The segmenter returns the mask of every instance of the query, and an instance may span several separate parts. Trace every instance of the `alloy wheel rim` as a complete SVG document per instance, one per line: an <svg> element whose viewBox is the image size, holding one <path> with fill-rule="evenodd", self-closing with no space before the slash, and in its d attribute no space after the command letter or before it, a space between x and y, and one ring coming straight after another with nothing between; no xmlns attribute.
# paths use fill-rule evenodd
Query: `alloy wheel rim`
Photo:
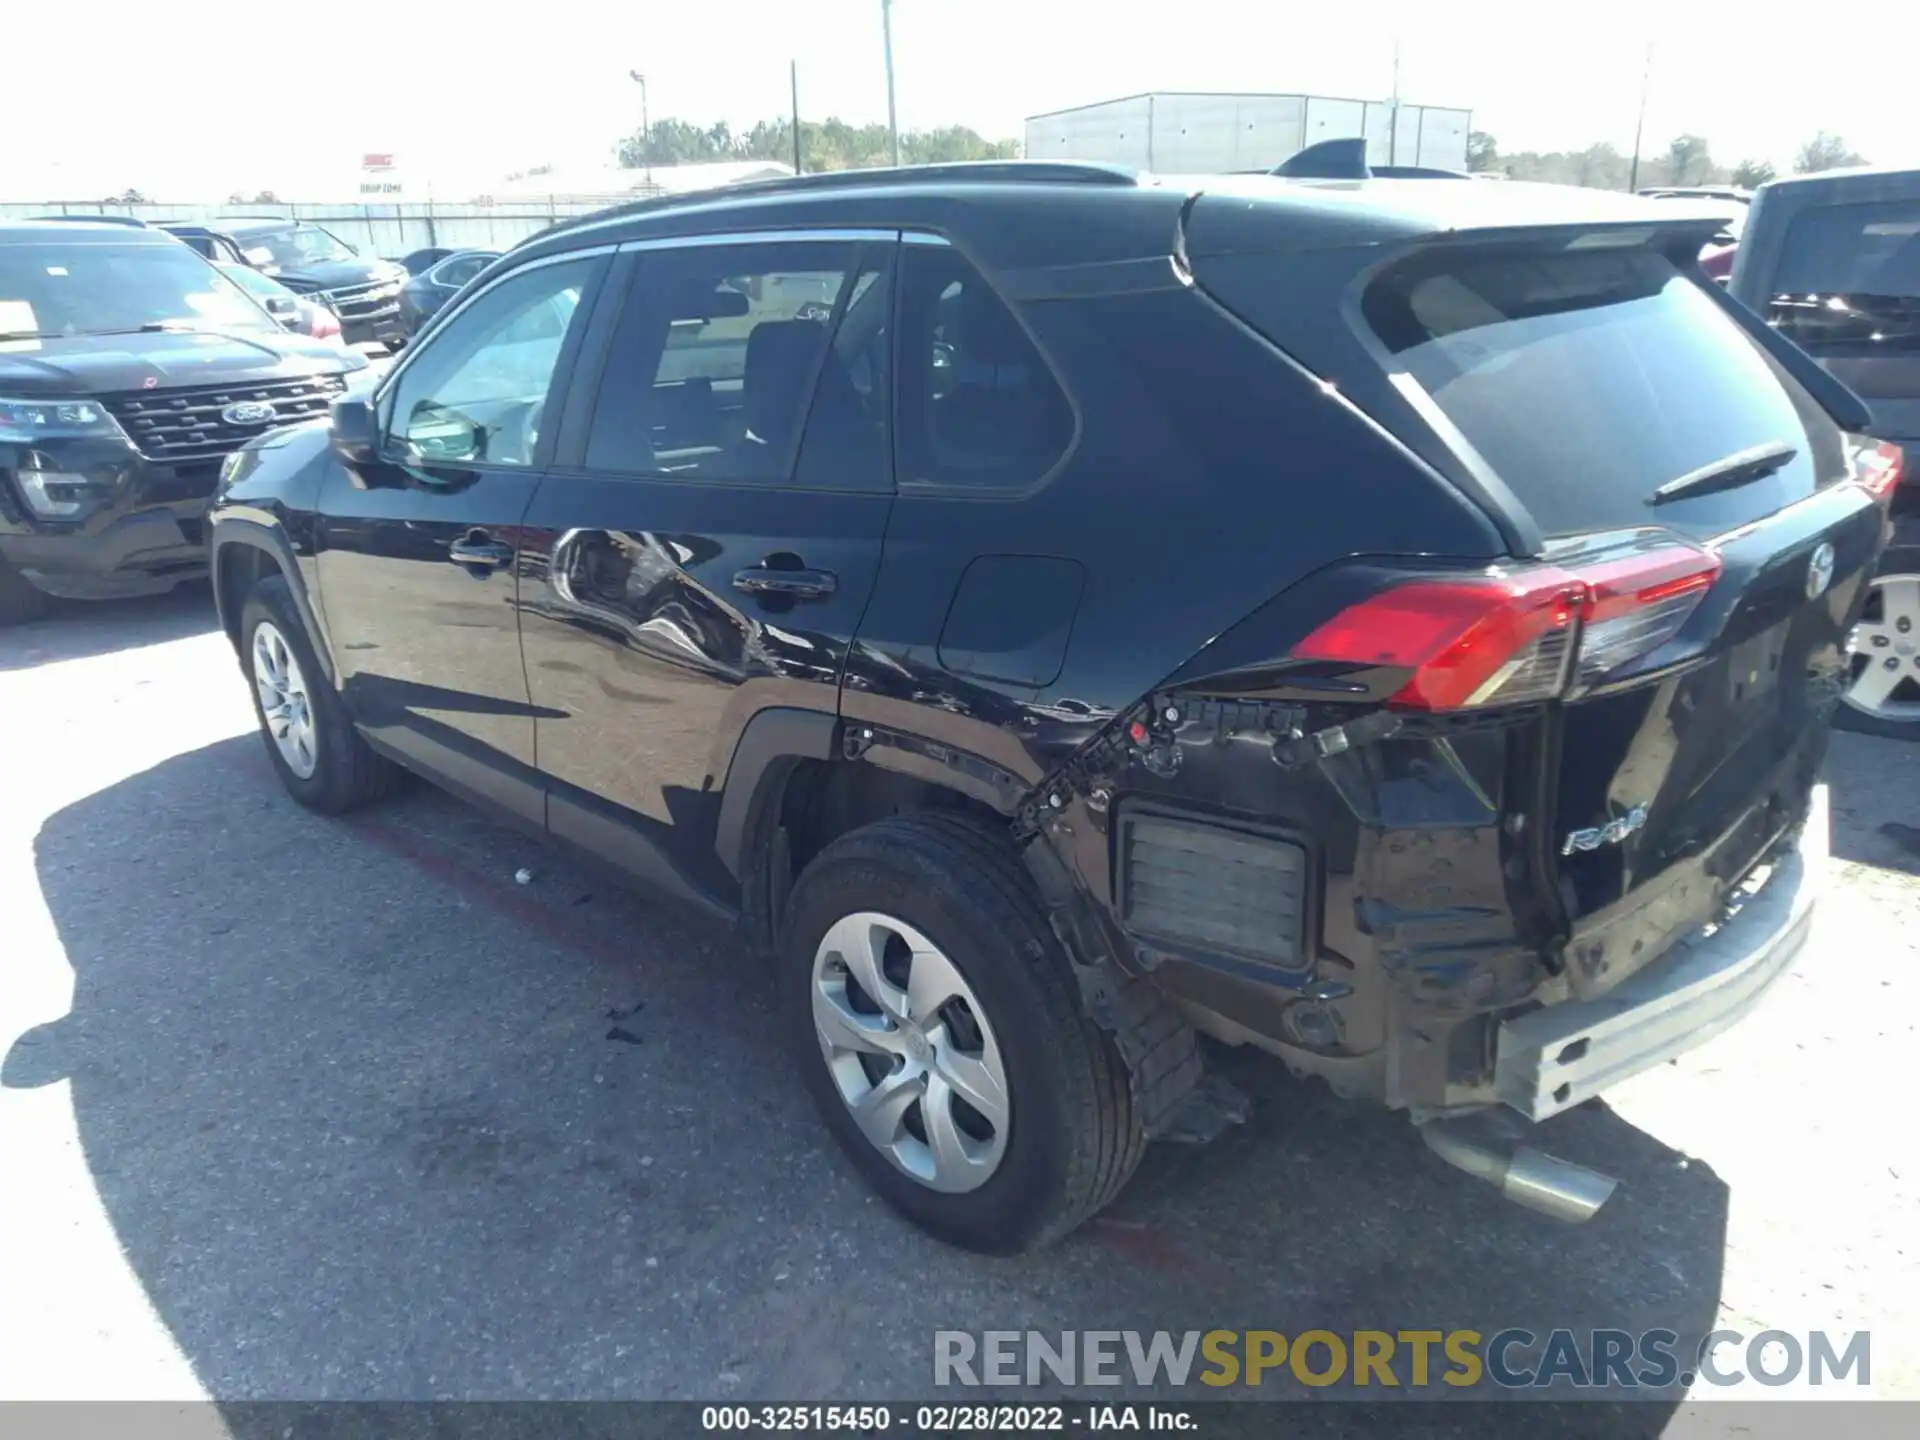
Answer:
<svg viewBox="0 0 1920 1440"><path fill-rule="evenodd" d="M317 738L309 690L298 660L283 634L270 622L262 622L255 628L252 655L253 676L267 732L290 770L301 779L311 778L317 767Z"/></svg>
<svg viewBox="0 0 1920 1440"><path fill-rule="evenodd" d="M828 930L817 947L811 982L812 1011L822 1052L836 1090L866 1139L902 1172L929 1189L962 1194L988 1182L1004 1158L1011 1117L1009 1090L1000 1048L985 1010L958 967L925 935L899 919L872 911L847 915Z"/></svg>
<svg viewBox="0 0 1920 1440"><path fill-rule="evenodd" d="M1849 707L1880 720L1908 723L1920 721L1920 574L1888 574L1872 580L1863 615L1850 635L1848 646L1853 675L1842 699Z"/></svg>

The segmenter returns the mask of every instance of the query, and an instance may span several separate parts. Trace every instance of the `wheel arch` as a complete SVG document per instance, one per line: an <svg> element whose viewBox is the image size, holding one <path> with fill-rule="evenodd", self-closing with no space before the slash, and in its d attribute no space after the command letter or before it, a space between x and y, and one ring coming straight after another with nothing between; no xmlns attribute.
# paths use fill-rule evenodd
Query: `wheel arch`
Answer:
<svg viewBox="0 0 1920 1440"><path fill-rule="evenodd" d="M329 684L337 683L330 644L307 590L289 539L278 529L252 520L224 518L214 526L210 571L220 625L237 651L240 645L241 613L248 594L260 580L277 574L286 581L295 606L313 642L313 650Z"/></svg>
<svg viewBox="0 0 1920 1440"><path fill-rule="evenodd" d="M714 841L717 858L741 885L740 926L755 949L771 949L791 886L812 856L842 834L885 816L926 811L962 811L989 822L1010 822L1022 788L1014 778L970 756L866 725L841 721L835 714L774 706L755 714L743 728L726 770Z"/></svg>

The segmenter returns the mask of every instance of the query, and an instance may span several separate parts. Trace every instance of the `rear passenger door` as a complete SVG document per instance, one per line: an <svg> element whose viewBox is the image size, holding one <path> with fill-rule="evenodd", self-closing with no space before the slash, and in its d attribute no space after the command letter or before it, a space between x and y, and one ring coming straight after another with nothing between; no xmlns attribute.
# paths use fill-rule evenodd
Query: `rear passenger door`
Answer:
<svg viewBox="0 0 1920 1440"><path fill-rule="evenodd" d="M549 786L548 827L644 872L663 862L694 888L725 897L732 883L713 856L721 784L741 730L755 713L772 705L835 714L840 673L875 580L892 492L886 392L896 234L890 232L642 243L623 253L608 292L625 298L588 340L583 373L598 352L597 381L574 386L555 463L526 518L527 588L523 590L522 643L536 719L537 762Z"/></svg>

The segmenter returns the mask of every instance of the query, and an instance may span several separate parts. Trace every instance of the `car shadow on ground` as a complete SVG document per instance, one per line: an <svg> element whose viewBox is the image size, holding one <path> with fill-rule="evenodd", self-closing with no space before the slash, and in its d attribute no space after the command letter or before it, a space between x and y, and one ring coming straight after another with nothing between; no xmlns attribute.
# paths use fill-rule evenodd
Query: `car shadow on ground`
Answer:
<svg viewBox="0 0 1920 1440"><path fill-rule="evenodd" d="M1252 1121L1206 1149L1157 1147L1112 1210L1051 1251L1019 1260L983 1260L928 1241L869 1198L810 1111L766 995L764 963L742 956L726 931L663 909L426 789L363 818L330 822L297 810L273 785L256 737L244 735L170 760L54 814L35 841L38 876L76 980L70 1014L21 1036L0 1065L0 1085L23 1089L67 1081L87 1162L130 1265L209 1393L224 1400L355 1398L933 1398L933 1333L939 1329L1126 1330L1620 1330L1705 1333L1718 1307L1728 1195L1718 1177L1594 1104L1549 1124L1547 1148L1622 1177L1622 1193L1589 1225L1571 1228L1513 1207L1430 1157L1404 1119L1347 1102L1241 1054L1230 1065L1257 1100ZM1657 1434L1677 1398L1667 1392L1629 1404L1585 1407L1568 1433ZM1534 1406L1471 1411L1470 1434L1538 1432ZM1338 1406L1288 1406L1287 1425L1343 1432ZM1351 1397L1351 1383L1314 1392L1285 1381L1290 1399ZM1130 1383L1080 1398L1147 1398Z"/></svg>
<svg viewBox="0 0 1920 1440"><path fill-rule="evenodd" d="M0 672L27 669L39 665L114 653L211 632L219 624L209 584L192 581L160 596L108 601L53 600L49 613L36 620L0 629Z"/></svg>
<svg viewBox="0 0 1920 1440"><path fill-rule="evenodd" d="M1920 818L1903 803L1907 790L1887 783L1890 776L1911 771L1920 764L1920 744L1835 731L1824 775L1830 787L1833 819L1833 855L1838 859L1920 876Z"/></svg>

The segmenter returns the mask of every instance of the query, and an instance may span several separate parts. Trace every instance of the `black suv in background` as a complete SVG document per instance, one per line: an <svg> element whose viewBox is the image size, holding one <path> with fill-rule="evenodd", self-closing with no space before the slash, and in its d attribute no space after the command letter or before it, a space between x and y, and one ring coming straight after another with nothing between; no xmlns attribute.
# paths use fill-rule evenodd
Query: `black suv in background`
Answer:
<svg viewBox="0 0 1920 1440"><path fill-rule="evenodd" d="M212 260L236 258L262 271L297 294L313 297L340 317L345 344L396 343L406 338L400 315L400 290L409 274L401 264L361 255L357 249L320 226L304 221L268 218L223 220L205 224L170 223L162 227Z"/></svg>
<svg viewBox="0 0 1920 1440"><path fill-rule="evenodd" d="M1920 741L1920 170L1862 169L1790 178L1769 183L1757 191L1734 264L1729 290L1853 389L1869 407L1874 432L1902 449L1904 480L1893 497L1896 534L1880 565L1854 638L1853 676L1838 718L1849 727L1891 737Z"/></svg>
<svg viewBox="0 0 1920 1440"><path fill-rule="evenodd" d="M1846 666L1844 643L1884 537L1889 469L1850 393L1704 278L1693 261L1718 212L1556 187L1240 177L1147 180L1106 167L1012 163L819 176L622 209L553 229L513 250L460 295L375 390L241 451L212 517L216 592L282 782L299 803L333 813L375 800L405 767L736 922L765 951L801 1075L851 1159L891 1204L949 1241L1008 1252L1059 1236L1113 1197L1153 1136L1205 1134L1234 1109L1202 1075L1197 1034L1264 1049L1343 1091L1409 1112L1438 1154L1549 1214L1586 1218L1614 1182L1499 1136L1497 1117L1550 1117L1734 1022L1802 951L1827 844L1816 778Z"/></svg>
<svg viewBox="0 0 1920 1440"><path fill-rule="evenodd" d="M247 294L185 246L156 229L81 222L0 225L0 623L38 613L48 595L99 598L159 593L207 571L204 515L224 457L273 424L320 415L365 361L333 345L288 334Z"/></svg>

